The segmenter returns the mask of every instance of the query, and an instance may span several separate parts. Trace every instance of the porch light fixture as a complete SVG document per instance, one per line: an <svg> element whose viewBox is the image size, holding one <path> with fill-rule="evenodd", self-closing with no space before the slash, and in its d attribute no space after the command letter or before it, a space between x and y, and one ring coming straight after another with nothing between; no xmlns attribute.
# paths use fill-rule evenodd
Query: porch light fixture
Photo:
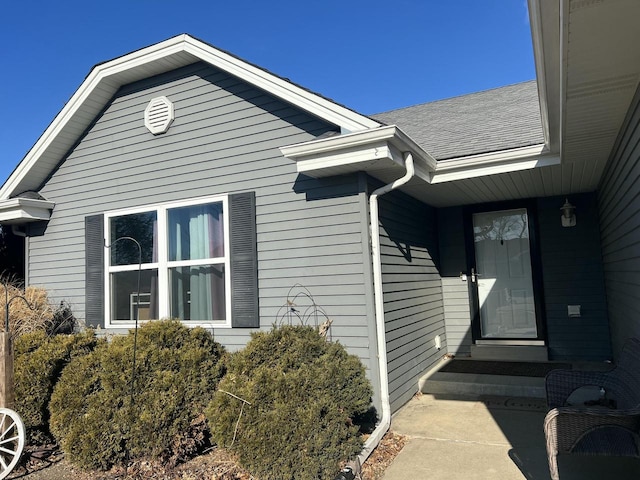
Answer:
<svg viewBox="0 0 640 480"><path fill-rule="evenodd" d="M560 209L562 213L561 220L563 227L572 227L576 225L576 220L575 211L576 207L571 204L566 198L565 203Z"/></svg>

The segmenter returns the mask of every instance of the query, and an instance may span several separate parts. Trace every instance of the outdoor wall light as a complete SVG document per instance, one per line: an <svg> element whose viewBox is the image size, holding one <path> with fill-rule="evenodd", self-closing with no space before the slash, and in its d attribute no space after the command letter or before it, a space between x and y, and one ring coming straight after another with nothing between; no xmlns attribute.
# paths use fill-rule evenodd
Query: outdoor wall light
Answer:
<svg viewBox="0 0 640 480"><path fill-rule="evenodd" d="M562 213L561 220L563 227L572 227L576 225L576 220L575 211L576 207L571 204L566 198L565 203L560 209Z"/></svg>

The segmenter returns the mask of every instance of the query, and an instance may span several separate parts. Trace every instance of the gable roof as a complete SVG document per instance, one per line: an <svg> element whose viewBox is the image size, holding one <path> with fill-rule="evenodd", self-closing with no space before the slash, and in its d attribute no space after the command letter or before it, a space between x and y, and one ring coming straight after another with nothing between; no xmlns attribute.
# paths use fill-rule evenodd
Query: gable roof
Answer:
<svg viewBox="0 0 640 480"><path fill-rule="evenodd" d="M0 190L0 201L11 198L24 192L38 189L91 124L121 86L200 61L206 62L330 123L340 127L343 132L355 132L380 126L379 122L351 110L228 53L186 34L182 34L159 43L97 65L92 69L83 82L10 176Z"/></svg>
<svg viewBox="0 0 640 480"><path fill-rule="evenodd" d="M545 143L541 120L537 86L535 80L527 82L408 107L372 115L372 117L385 123L398 125L406 133L437 160L443 160L536 145Z"/></svg>

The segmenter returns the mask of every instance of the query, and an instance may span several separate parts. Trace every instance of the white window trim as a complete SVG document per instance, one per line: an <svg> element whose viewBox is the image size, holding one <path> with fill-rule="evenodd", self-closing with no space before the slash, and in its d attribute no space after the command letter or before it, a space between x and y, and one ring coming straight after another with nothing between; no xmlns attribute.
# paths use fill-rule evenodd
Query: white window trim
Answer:
<svg viewBox="0 0 640 480"><path fill-rule="evenodd" d="M104 270L105 328L112 329L135 328L135 321L121 321L111 322L111 286L110 277L111 273L126 271L137 271L138 265L128 265L110 266L110 249L105 245L110 245L110 218L121 216L152 211L157 211L158 251L158 262L141 264L142 270L149 269L158 269L159 296L158 303L159 319L170 318L169 280L168 275L169 268L181 266L224 264L225 272L225 321L181 321L187 326L200 326L206 328L231 328L231 300L230 229L228 195L220 195L166 203L153 204L131 208L110 211L104 213L104 239L105 243ZM223 206L224 238L224 257L213 259L172 261L168 261L167 234L167 215L169 209L212 203L221 202ZM147 321L140 320L139 325Z"/></svg>

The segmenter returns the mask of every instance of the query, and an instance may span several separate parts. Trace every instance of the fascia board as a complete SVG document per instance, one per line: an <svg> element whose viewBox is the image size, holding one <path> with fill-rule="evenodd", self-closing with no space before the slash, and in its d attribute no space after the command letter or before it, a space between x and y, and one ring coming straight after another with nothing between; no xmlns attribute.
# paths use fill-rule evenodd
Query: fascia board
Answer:
<svg viewBox="0 0 640 480"><path fill-rule="evenodd" d="M49 148L57 136L61 134L66 124L70 121L81 106L87 100L91 93L101 81L102 76L100 69L94 69L55 118L25 157L19 164L0 190L0 199L4 199L10 197L21 181L36 164L41 155Z"/></svg>
<svg viewBox="0 0 640 480"><path fill-rule="evenodd" d="M544 56L544 52L542 32L542 20L539 0L528 0L529 16L535 66L541 117L544 138L547 145L549 144L548 99L547 98L546 79L545 74L546 70Z"/></svg>
<svg viewBox="0 0 640 480"><path fill-rule="evenodd" d="M311 156L297 162L297 169L298 173L311 173L323 170L331 171L339 167L352 166L356 171L360 167L364 170L374 162L383 162L401 164L394 156L388 145L382 143L375 145L369 145L365 148L356 147L335 152L328 155L316 156Z"/></svg>
<svg viewBox="0 0 640 480"><path fill-rule="evenodd" d="M110 79L118 73L152 60L143 53L149 49L143 49L93 68L86 78L24 158L19 164L0 190L0 199L9 198L22 180L35 165L39 159L63 130L96 89L101 83L112 95L116 92L121 83ZM148 48L153 50L167 42ZM152 51L149 56L154 56Z"/></svg>
<svg viewBox="0 0 640 480"><path fill-rule="evenodd" d="M396 126L387 126L365 131L321 139L294 145L280 147L282 154L286 157L296 161L298 173L317 171L325 169L333 171L337 166L345 167L349 165L367 171L376 169L380 166L379 162L367 163L384 159L389 159L389 166L396 164L401 166L403 162L401 152L410 151L414 154L418 176L428 182L431 178L430 172L435 171L436 161Z"/></svg>
<svg viewBox="0 0 640 480"><path fill-rule="evenodd" d="M51 210L56 206L54 202L43 200L19 198L14 198L0 202L0 223L19 223L42 220L48 220L51 215Z"/></svg>
<svg viewBox="0 0 640 480"><path fill-rule="evenodd" d="M562 129L565 106L564 91L564 77L566 58L566 20L568 16L568 3L563 0L556 2L548 2L544 0L528 0L528 4L532 41L542 125L545 142L551 152L560 152L562 144Z"/></svg>
<svg viewBox="0 0 640 480"><path fill-rule="evenodd" d="M307 142L286 146L279 147L282 153L285 157L296 159L312 155L321 154L343 149L349 147L355 147L368 144L375 142L388 140L394 136L396 130L396 126L387 126L365 131L341 135L320 139L312 140Z"/></svg>
<svg viewBox="0 0 640 480"><path fill-rule="evenodd" d="M303 158L310 155L316 155L358 146L371 144L377 142L389 142L401 151L411 151L416 155L430 168L435 170L437 163L435 159L425 151L407 135L395 125L391 125L354 133L342 135L286 146L280 147L282 154L286 157L296 160Z"/></svg>
<svg viewBox="0 0 640 480"><path fill-rule="evenodd" d="M431 171L435 171L437 167L437 162L435 158L428 153L410 137L397 126L395 134L391 141L401 151L412 151L415 157L416 154L423 164Z"/></svg>
<svg viewBox="0 0 640 480"><path fill-rule="evenodd" d="M559 149L561 156L564 152L564 138L566 130L566 110L567 104L566 100L568 61L568 42L570 14L570 10L569 1L564 0L560 0L560 4L559 11L560 19L559 23L560 27L560 31L559 36L560 40L559 83L559 136L558 140L559 144Z"/></svg>
<svg viewBox="0 0 640 480"><path fill-rule="evenodd" d="M546 145L535 145L537 146L526 147L498 152L457 158L438 162L438 167L432 177L431 183L434 184L471 178L505 173L560 164L560 155L547 152Z"/></svg>
<svg viewBox="0 0 640 480"><path fill-rule="evenodd" d="M9 198L25 177L86 102L90 101L93 93L101 86L102 101L97 103L102 105L115 93L120 86L143 78L201 60L228 72L328 122L339 126L345 131L358 131L378 127L380 123L334 103L289 82L193 38L187 35L181 35L95 66L83 82L0 189L0 199ZM155 69L151 68L157 61L160 66ZM175 56L175 63L169 61ZM168 64L163 64L162 60L167 60Z"/></svg>
<svg viewBox="0 0 640 480"><path fill-rule="evenodd" d="M242 61L231 55L213 48L206 44L197 40L192 37L186 36L185 41L187 46L186 50L205 61L271 93L327 121L342 127L344 131L354 132L377 127L382 125L376 121L328 100L302 88L277 76L270 74L264 70Z"/></svg>

